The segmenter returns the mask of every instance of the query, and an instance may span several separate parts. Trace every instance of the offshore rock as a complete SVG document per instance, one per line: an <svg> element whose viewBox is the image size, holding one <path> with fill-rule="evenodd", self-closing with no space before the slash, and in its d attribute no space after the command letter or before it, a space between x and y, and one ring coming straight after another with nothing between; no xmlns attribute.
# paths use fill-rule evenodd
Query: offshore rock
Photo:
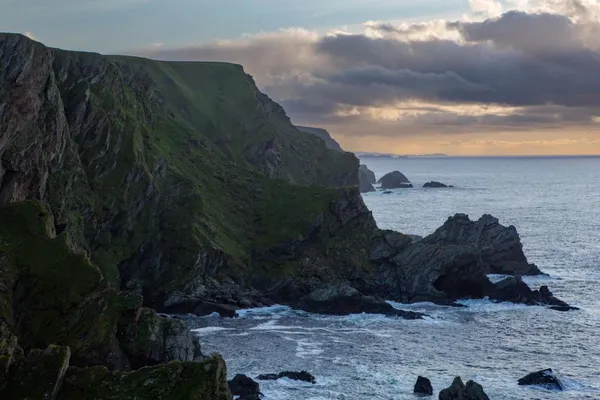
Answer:
<svg viewBox="0 0 600 400"><path fill-rule="evenodd" d="M408 179L405 175L398 171L394 171L387 174L378 180L378 183L381 184L381 188L384 189L409 188L412 188L412 185Z"/></svg>
<svg viewBox="0 0 600 400"><path fill-rule="evenodd" d="M435 181L431 181L426 183L423 185L423 188L448 188L449 186L440 182Z"/></svg>
<svg viewBox="0 0 600 400"><path fill-rule="evenodd" d="M316 379L313 375L306 371L295 372L289 371L285 371L277 374L271 373L273 374L264 374L260 375L255 379L262 380L275 380L283 378L287 378L289 379L302 381L314 384L316 383Z"/></svg>
<svg viewBox="0 0 600 400"><path fill-rule="evenodd" d="M460 377L456 377L450 387L442 390L439 394L439 400L489 400L489 398L483 390L482 386L470 379L465 386Z"/></svg>
<svg viewBox="0 0 600 400"><path fill-rule="evenodd" d="M418 376L417 380L414 386L413 392L416 394L428 395L432 395L433 393L433 388L431 383L429 379L421 376Z"/></svg>
<svg viewBox="0 0 600 400"><path fill-rule="evenodd" d="M249 400L252 398L260 398L261 394L259 384L252 379L245 375L237 374L232 380L228 381L229 388L233 396L240 396L240 399Z"/></svg>
<svg viewBox="0 0 600 400"><path fill-rule="evenodd" d="M547 306L558 311L563 311L578 310L578 308L569 305L565 302L555 297L550 291L547 286L541 286L539 290L531 290L527 284L523 281L521 277L509 277L493 285L488 295L490 299L501 302L505 301L530 305L540 305Z"/></svg>
<svg viewBox="0 0 600 400"><path fill-rule="evenodd" d="M376 181L375 174L370 170L369 170L367 166L362 163L359 167L359 188L361 193L373 192L376 191L373 185Z"/></svg>
<svg viewBox="0 0 600 400"><path fill-rule="evenodd" d="M557 390L562 391L564 387L561 381L556 377L551 369L545 369L529 374L524 377L519 379L518 382L519 385L535 385L543 387L550 390Z"/></svg>

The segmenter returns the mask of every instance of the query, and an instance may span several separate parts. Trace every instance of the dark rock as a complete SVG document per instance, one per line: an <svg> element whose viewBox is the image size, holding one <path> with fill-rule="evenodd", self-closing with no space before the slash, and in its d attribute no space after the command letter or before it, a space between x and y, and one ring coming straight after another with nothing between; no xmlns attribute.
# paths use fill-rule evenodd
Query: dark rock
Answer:
<svg viewBox="0 0 600 400"><path fill-rule="evenodd" d="M251 396L255 396L259 398L261 394L260 391L259 384L252 379L245 375L237 374L233 379L228 381L228 385L233 396L241 396L242 399L250 400Z"/></svg>
<svg viewBox="0 0 600 400"><path fill-rule="evenodd" d="M433 393L433 388L431 383L429 379L421 376L420 375L417 379L416 383L415 383L413 392L417 394L430 395L434 394Z"/></svg>
<svg viewBox="0 0 600 400"><path fill-rule="evenodd" d="M547 389L554 390L563 390L564 387L561 381L556 377L551 369L547 369L531 373L522 378L518 380L518 385L534 385L541 386Z"/></svg>
<svg viewBox="0 0 600 400"><path fill-rule="evenodd" d="M343 315L363 313L382 314L388 316L399 316L405 319L418 319L422 318L423 314L414 312L397 310L385 301L371 296L366 296L362 294L357 290L345 284L340 284L326 288L317 290L301 299L297 307L305 311L322 314L337 315Z"/></svg>
<svg viewBox="0 0 600 400"><path fill-rule="evenodd" d="M260 375L255 379L262 380L276 380L282 378L287 378L289 379L303 381L315 384L316 380L314 376L308 372L304 371L298 372L285 371L277 374L264 374Z"/></svg>
<svg viewBox="0 0 600 400"><path fill-rule="evenodd" d="M408 188L412 188L413 186L405 175L398 171L394 171L387 174L378 180L378 183L381 184L381 188L385 189Z"/></svg>
<svg viewBox="0 0 600 400"><path fill-rule="evenodd" d="M472 380L468 381L466 385L463 383L460 377L456 377L450 387L442 390L439 394L439 400L489 400L489 398L483 390L482 386Z"/></svg>
<svg viewBox="0 0 600 400"><path fill-rule="evenodd" d="M423 188L448 188L449 186L440 182L435 181L431 181L426 183L423 185Z"/></svg>
<svg viewBox="0 0 600 400"><path fill-rule="evenodd" d="M386 190L382 192L384 193L382 194L392 194L393 192L388 190Z"/></svg>
<svg viewBox="0 0 600 400"><path fill-rule="evenodd" d="M373 184L377 182L376 178L375 173L368 168L366 164L360 164L359 169L360 172L361 170L364 174L365 179L368 183Z"/></svg>
<svg viewBox="0 0 600 400"><path fill-rule="evenodd" d="M531 305L541 305L548 306L553 309L559 311L563 311L578 310L578 308L570 306L565 302L555 297L550 291L547 286L543 286L538 290L531 290L527 284L523 281L521 277L508 277L492 286L488 295L492 300L526 304Z"/></svg>
<svg viewBox="0 0 600 400"><path fill-rule="evenodd" d="M373 185L376 181L374 173L368 169L366 165L361 164L359 168L359 184L360 192L363 193L372 192L376 191Z"/></svg>
<svg viewBox="0 0 600 400"><path fill-rule="evenodd" d="M526 275L538 275L542 272L533 264L529 264L523 252L520 238L514 226L505 227L499 223L498 219L488 214L484 215L477 221L471 221L466 214L457 214L448 219L444 225L436 230L433 234L425 238L422 242L439 245L455 244L475 247L481 254L481 264L486 274Z"/></svg>
<svg viewBox="0 0 600 400"><path fill-rule="evenodd" d="M340 152L344 151L337 141L331 137L330 133L327 130L320 128L301 126L295 126L301 132L308 133L317 137L323 140L328 148L335 151Z"/></svg>
<svg viewBox="0 0 600 400"><path fill-rule="evenodd" d="M379 263L385 260L390 259L406 249L413 243L413 237L397 232L389 230L382 230L374 239L369 258L373 262Z"/></svg>

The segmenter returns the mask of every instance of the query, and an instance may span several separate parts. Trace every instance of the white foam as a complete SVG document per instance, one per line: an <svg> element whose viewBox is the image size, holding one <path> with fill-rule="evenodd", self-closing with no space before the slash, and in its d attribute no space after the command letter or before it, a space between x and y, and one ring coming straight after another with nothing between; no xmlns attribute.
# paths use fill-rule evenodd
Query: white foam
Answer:
<svg viewBox="0 0 600 400"><path fill-rule="evenodd" d="M206 327L193 329L190 331L200 335L205 335L227 330L233 330L233 328L228 328L214 326L210 326Z"/></svg>
<svg viewBox="0 0 600 400"><path fill-rule="evenodd" d="M288 314L294 311L290 307L281 305L274 305L274 306L254 308L237 310L238 317L243 318L250 318L256 316L263 316L283 314Z"/></svg>
<svg viewBox="0 0 600 400"><path fill-rule="evenodd" d="M295 326L291 326L277 325L278 320L270 320L266 322L258 325L254 327L250 328L250 330L267 331L271 331L292 330L297 329L299 328Z"/></svg>
<svg viewBox="0 0 600 400"><path fill-rule="evenodd" d="M456 302L468 307L466 308L460 308L456 309L457 311L470 312L487 312L508 311L513 310L526 309L532 307L528 305L508 302L503 302L499 303L491 301L487 297L483 299L475 299L459 300Z"/></svg>

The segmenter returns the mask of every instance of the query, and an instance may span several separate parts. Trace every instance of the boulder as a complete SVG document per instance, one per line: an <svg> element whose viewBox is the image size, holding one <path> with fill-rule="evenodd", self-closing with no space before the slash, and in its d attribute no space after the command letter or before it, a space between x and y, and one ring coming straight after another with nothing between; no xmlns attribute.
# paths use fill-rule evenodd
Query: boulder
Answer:
<svg viewBox="0 0 600 400"><path fill-rule="evenodd" d="M440 182L435 181L431 181L426 183L423 185L423 188L448 188L449 186Z"/></svg>
<svg viewBox="0 0 600 400"><path fill-rule="evenodd" d="M283 378L287 378L289 379L307 382L314 384L316 383L316 379L313 375L306 371L295 372L289 371L285 371L277 374L264 374L260 375L255 379L262 380L275 380Z"/></svg>
<svg viewBox="0 0 600 400"><path fill-rule="evenodd" d="M482 386L472 380L468 381L466 385L463 383L460 377L456 377L450 387L442 390L439 394L439 400L489 400L489 398L483 390Z"/></svg>
<svg viewBox="0 0 600 400"><path fill-rule="evenodd" d="M394 171L387 174L378 180L378 183L381 184L381 188L385 189L408 188L412 188L413 186L405 175L398 171Z"/></svg>
<svg viewBox="0 0 600 400"><path fill-rule="evenodd" d="M345 315L362 313L381 314L388 316L397 316L407 319L421 319L424 315L416 312L397 310L386 302L376 297L364 295L354 288L345 284L339 284L329 287L315 290L308 295L301 299L297 307L305 311L321 314L336 315Z"/></svg>
<svg viewBox="0 0 600 400"><path fill-rule="evenodd" d="M564 387L561 381L556 377L551 369L544 369L527 375L523 377L518 380L518 385L534 385L543 387L550 390L559 390L563 391Z"/></svg>
<svg viewBox="0 0 600 400"><path fill-rule="evenodd" d="M415 383L413 392L417 394L428 395L432 395L433 393L433 388L431 383L429 379L421 376L418 376L416 383Z"/></svg>
<svg viewBox="0 0 600 400"><path fill-rule="evenodd" d="M232 380L228 381L229 388L233 396L240 396L241 399L249 400L254 397L259 399L261 395L260 391L259 384L252 379L245 375L237 374Z"/></svg>
<svg viewBox="0 0 600 400"><path fill-rule="evenodd" d="M384 190L386 191L383 191L383 194L389 195L387 194L392 194L393 192L388 190Z"/></svg>

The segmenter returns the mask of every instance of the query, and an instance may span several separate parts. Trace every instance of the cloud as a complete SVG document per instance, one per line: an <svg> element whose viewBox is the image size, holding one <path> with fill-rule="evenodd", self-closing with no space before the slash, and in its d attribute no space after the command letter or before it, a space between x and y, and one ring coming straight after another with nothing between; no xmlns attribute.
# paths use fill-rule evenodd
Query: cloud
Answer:
<svg viewBox="0 0 600 400"><path fill-rule="evenodd" d="M335 126L348 137L364 135L375 128L381 136L405 137L428 135L517 131L598 128L600 108L600 7L597 2L569 1L515 1L471 0L473 13L457 21L432 21L399 24L373 21L365 23L363 32L318 34L301 28L247 36L234 41L225 41L179 48L148 48L135 54L170 60L215 60L241 63L271 97L280 102L297 123Z"/></svg>

